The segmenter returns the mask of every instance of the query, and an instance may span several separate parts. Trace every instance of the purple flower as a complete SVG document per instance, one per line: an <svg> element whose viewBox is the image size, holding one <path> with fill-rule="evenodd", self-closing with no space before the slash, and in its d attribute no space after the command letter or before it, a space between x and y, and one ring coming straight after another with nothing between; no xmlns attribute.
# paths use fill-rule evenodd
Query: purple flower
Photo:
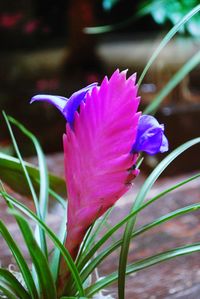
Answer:
<svg viewBox="0 0 200 299"><path fill-rule="evenodd" d="M35 101L45 101L49 102L58 108L64 116L66 120L70 125L73 128L73 124L75 111L77 111L79 107L81 102L85 100L86 94L92 90L96 85L97 87L97 83L93 83L72 94L70 98L69 99L61 96L44 94L40 94L33 97L32 98L30 103L32 103Z"/></svg>
<svg viewBox="0 0 200 299"><path fill-rule="evenodd" d="M159 124L157 120L152 116L148 115L142 115L139 120L138 128L137 133L136 140L133 146L132 151L135 152L139 152L143 151L149 154L149 155L153 155L157 153L162 153L168 151L168 141L165 135L164 134L164 126L163 124Z"/></svg>

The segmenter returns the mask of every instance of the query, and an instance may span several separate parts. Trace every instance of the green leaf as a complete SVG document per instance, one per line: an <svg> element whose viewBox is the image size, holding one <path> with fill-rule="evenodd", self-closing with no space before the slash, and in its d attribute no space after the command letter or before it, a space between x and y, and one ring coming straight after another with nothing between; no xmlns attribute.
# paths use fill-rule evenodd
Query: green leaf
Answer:
<svg viewBox="0 0 200 299"><path fill-rule="evenodd" d="M49 236L53 242L60 250L62 255L65 260L70 271L73 277L75 282L80 296L84 296L84 292L81 281L79 273L68 251L63 245L57 237L50 228L29 209L24 205L18 201L8 194L0 190L0 194L6 198L6 200L10 202L38 224Z"/></svg>
<svg viewBox="0 0 200 299"><path fill-rule="evenodd" d="M137 196L134 203L132 210L133 211L141 206L146 197L147 194L153 185L160 175L172 161L178 157L178 156L189 148L199 143L200 141L200 137L189 141L183 144L176 149L172 152L164 159L158 165L148 177L144 183ZM129 221L126 226L123 237L123 243L121 248L119 264L119 270L118 291L119 299L123 299L124 297L125 283L125 274L128 254L129 248L132 232L136 222L136 216L129 220Z"/></svg>
<svg viewBox="0 0 200 299"><path fill-rule="evenodd" d="M200 204L194 204L185 207L181 209L176 210L163 216L148 224L143 226L131 234L131 239L142 234L143 233L153 228L162 224L175 218L186 214L192 212L196 211L200 209ZM87 278L98 265L108 256L114 251L121 246L123 239L121 239L111 245L102 252L97 255L83 271L81 274L82 281L84 282Z"/></svg>
<svg viewBox="0 0 200 299"><path fill-rule="evenodd" d="M6 269L0 268L0 286L2 282L3 283L7 284L14 294L21 299L30 299L30 296L24 288L19 282L13 274Z"/></svg>
<svg viewBox="0 0 200 299"><path fill-rule="evenodd" d="M95 240L95 239L98 235L102 228L105 224L109 216L113 209L113 207L112 207L99 219L94 223L94 226L90 226L92 227L89 229L87 234L81 246L81 249L79 253L78 257L76 261L77 265L79 262L79 261L83 255L83 251L86 252L90 251L93 244ZM94 231L92 230L94 227Z"/></svg>
<svg viewBox="0 0 200 299"><path fill-rule="evenodd" d="M42 219L45 220L47 214L48 202L48 193L49 185L48 176L48 172L45 157L41 147L36 137L29 131L20 123L12 117L8 116L8 118L9 122L13 124L19 128L23 134L29 138L33 144L35 148L37 154L39 169L39 177L40 187L39 202L39 206Z"/></svg>
<svg viewBox="0 0 200 299"><path fill-rule="evenodd" d="M0 179L6 183L8 185L15 191L23 195L29 196L31 195L30 190L28 185L22 168L19 159L13 157L6 154L0 152ZM66 195L66 185L65 180L50 173L49 174L49 180L50 188L56 192L62 195ZM36 191L39 192L39 171L38 167L35 166L30 163L24 161L24 163L31 180Z"/></svg>
<svg viewBox="0 0 200 299"><path fill-rule="evenodd" d="M13 145L21 166L28 185L33 199L37 215L41 219L43 218L41 213L40 206L36 192L33 185L30 177L26 168L26 166L23 160L16 140L14 134L8 117L4 111L3 114L3 115L7 125L11 138ZM46 240L44 231L39 227L37 225L36 230L36 232L38 228L37 239L37 241L39 245L45 254L48 256Z"/></svg>
<svg viewBox="0 0 200 299"><path fill-rule="evenodd" d="M151 114L155 113L161 103L168 94L177 86L186 75L200 63L200 51L199 51L186 63L183 66L170 80L155 98L146 108L143 112L145 114Z"/></svg>
<svg viewBox="0 0 200 299"><path fill-rule="evenodd" d="M9 286L5 283L1 282L0 287L0 291L2 291L5 296L10 299L20 299L16 296L15 296ZM0 294L1 296L1 292Z"/></svg>
<svg viewBox="0 0 200 299"><path fill-rule="evenodd" d="M164 37L159 45L153 53L151 57L145 67L138 81L138 85L139 87L141 83L147 72L151 66L162 50L173 37L185 23L189 20L196 14L200 11L200 5L197 5L178 22Z"/></svg>
<svg viewBox="0 0 200 299"><path fill-rule="evenodd" d="M55 282L57 281L59 272L59 268L61 256L61 252L59 248L56 246L55 245L53 256L50 265L52 274ZM63 246L66 238L66 212L64 217L63 215L63 218L60 226L60 230L58 236L59 239Z"/></svg>
<svg viewBox="0 0 200 299"><path fill-rule="evenodd" d="M159 176L172 161L182 153L190 147L200 142L200 138L198 138L187 142L176 149L162 161L152 173L149 178L147 178L138 194L137 198L139 198L138 201L145 196L151 188L153 184ZM83 253L83 255L79 262L78 267L80 270L84 267L97 251L111 236L113 234L120 228L129 220L134 216L141 210L151 203L151 202L146 202L143 206L139 205L133 209L132 210L128 216L127 216L118 223L103 236L90 250L85 256ZM166 192L166 191L159 195L154 199L152 199L152 203L155 200L169 191L175 189L176 185L175 186L171 188ZM189 181L198 177L198 173L197 176L195 176L187 180ZM176 186L181 186L182 184L181 182ZM183 182L183 184L186 183L187 182Z"/></svg>
<svg viewBox="0 0 200 299"><path fill-rule="evenodd" d="M180 247L163 252L131 264L126 268L126 275L129 275L133 273L146 268L165 261L172 259L176 257L194 253L200 251L200 243L195 243L186 246ZM118 274L119 273L115 272L109 275L108 275L104 278L103 278L88 288L86 290L86 295L89 297L93 296L96 293L102 289L103 289L109 285L117 281L118 277Z"/></svg>
<svg viewBox="0 0 200 299"><path fill-rule="evenodd" d="M39 299L36 287L32 277L31 273L25 260L19 248L2 221L0 221L0 232L2 236L7 244L15 259L21 273L23 277L25 284L32 299Z"/></svg>
<svg viewBox="0 0 200 299"><path fill-rule="evenodd" d="M200 204L195 204L193 205L187 206L167 214L162 217L159 218L153 222L140 228L136 231L132 233L131 238L135 237L148 230L155 226L157 226L163 223L181 215L191 212L195 211L200 208ZM191 181L200 177L200 174L197 174L165 190L154 197L150 200L146 202L137 209L132 212L121 221L118 224L120 225L112 228L109 232L113 234L120 227L132 217L137 214L149 205L168 193L190 182ZM99 264L122 244L122 239L121 239L116 242L108 247L96 256L85 268L82 272L81 275L82 281L84 282L94 269L98 267Z"/></svg>
<svg viewBox="0 0 200 299"><path fill-rule="evenodd" d="M66 200L57 193L50 188L49 189L49 194L56 200L60 203L65 211L67 210L67 204Z"/></svg>
<svg viewBox="0 0 200 299"><path fill-rule="evenodd" d="M120 22L113 24L106 25L94 27L85 27L83 31L87 34L100 34L113 31L124 28L147 14L151 12L152 3L150 3L150 4L141 8L137 13L132 15L132 16L121 22Z"/></svg>
<svg viewBox="0 0 200 299"><path fill-rule="evenodd" d="M17 211L12 209L11 212L15 217L17 220L22 234L26 244L34 266L34 268L37 274L40 291L42 298L49 299L55 299L56 297L56 287L49 267L48 262L46 257L38 245L38 244L35 239L31 229L28 224L24 217L17 212Z"/></svg>

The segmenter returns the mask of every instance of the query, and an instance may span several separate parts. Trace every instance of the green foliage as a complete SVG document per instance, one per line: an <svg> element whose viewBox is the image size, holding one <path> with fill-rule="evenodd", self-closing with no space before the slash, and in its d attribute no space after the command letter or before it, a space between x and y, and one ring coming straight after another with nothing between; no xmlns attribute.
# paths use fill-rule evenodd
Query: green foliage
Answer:
<svg viewBox="0 0 200 299"><path fill-rule="evenodd" d="M21 167L19 159L1 152L0 153L0 179L8 185L15 191L23 195L30 197L31 195L30 190L25 177L24 176L22 167ZM56 176L50 173L48 173L49 179L49 184L51 189L62 195L66 195L66 188L64 179ZM39 168L30 163L24 161L24 164L27 170L32 182L33 186L37 193L39 193ZM52 196L54 195L53 193Z"/></svg>
<svg viewBox="0 0 200 299"><path fill-rule="evenodd" d="M200 3L198 0L161 0L163 1L157 0L151 0L142 5L143 8L147 5L151 4L149 12L152 16L156 23L163 25L168 21L169 21L174 25L189 11L190 11L196 6ZM200 35L199 33L200 29L200 16L198 13L197 15L186 23L180 30L181 34L187 32L193 36L195 36L199 37Z"/></svg>
<svg viewBox="0 0 200 299"><path fill-rule="evenodd" d="M119 0L103 0L102 3L102 5L105 10L108 10L113 9L111 8L119 2Z"/></svg>
<svg viewBox="0 0 200 299"><path fill-rule="evenodd" d="M139 260L128 265L127 260L130 242L138 236L175 218L200 209L200 203L195 203L173 211L156 219L149 223L136 229L135 224L142 211L157 200L161 200L167 194L200 177L200 172L164 190L147 201L145 200L153 185L163 172L179 156L187 150L200 143L200 136L181 145L162 160L145 181L135 198L133 206L129 214L111 228L106 226L107 221L112 214L112 209L89 228L81 247L76 261L74 262L64 245L66 236L66 220L64 216L60 223L60 233L53 232L47 222L49 196L54 197L57 201L66 211L67 207L66 201L62 197L65 191L64 180L48 173L45 156L36 137L17 121L4 113L4 117L8 127L17 158L12 157L4 153L0 153L0 179L18 192L30 196L35 206L35 212L29 209L6 191L1 181L0 188L0 200L4 200L7 204L9 213L15 218L19 231L23 237L25 246L30 257L31 266L24 256L24 252L20 248L2 220L0 220L0 233L12 254L23 282L19 282L13 273L6 269L0 268L0 291L10 299L71 299L88 299L112 283L118 281L118 299L124 298L125 290L125 276L143 269L179 256L191 254L200 251L200 243L191 244L166 251ZM155 99L147 108L146 112L154 113L164 98L183 78L189 72L200 62L199 51L179 70ZM12 130L14 124L29 140L34 147L38 158L38 168L24 161ZM200 4L186 15L170 30L151 57L140 78L139 83L141 83L146 73L161 51L182 25L187 23L200 9ZM111 273L102 279L90 280L96 268L113 252L121 247L118 271ZM59 268L61 256L65 261L69 274L67 282L67 293L61 294L57 283L59 275ZM100 248L123 226L125 226L123 236L106 247L99 252ZM53 242L53 250L49 251L48 238ZM98 237L103 227L108 227L99 240ZM114 5L115 1L108 1Z"/></svg>
<svg viewBox="0 0 200 299"><path fill-rule="evenodd" d="M115 31L122 28L125 28L139 19L145 16L151 14L156 23L163 25L166 21L170 21L174 27L189 13L200 6L198 0L150 0L146 1L142 1L139 6L137 12L130 17L125 19L118 23L93 27L87 27L83 29L86 34L100 34L108 32ZM200 15L197 13L195 13L193 18L191 18L180 26L177 31L180 33L186 32L195 37L199 38L200 36L199 32L200 28ZM105 0L103 2L103 6L106 10L110 10L119 0Z"/></svg>

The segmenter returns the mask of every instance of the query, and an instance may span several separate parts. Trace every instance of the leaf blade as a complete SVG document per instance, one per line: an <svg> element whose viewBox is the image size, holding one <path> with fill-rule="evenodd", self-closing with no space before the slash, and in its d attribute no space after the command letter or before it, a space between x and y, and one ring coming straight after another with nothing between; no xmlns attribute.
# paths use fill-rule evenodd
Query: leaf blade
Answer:
<svg viewBox="0 0 200 299"><path fill-rule="evenodd" d="M152 102L147 106L143 112L145 114L152 114L156 112L159 106L166 96L177 86L186 75L200 63L200 51L198 51L188 62L184 64L182 68L175 73L175 74L169 81L165 86L158 94Z"/></svg>
<svg viewBox="0 0 200 299"><path fill-rule="evenodd" d="M133 205L132 210L139 208L142 203L144 200L148 192L151 188L157 179L160 175L173 160L189 148L199 143L200 143L200 137L191 140L183 144L177 148L161 161L159 164L152 172L148 177L139 192L137 196ZM125 286L125 274L128 255L129 247L130 245L131 235L136 222L136 216L129 220L124 231L123 238L123 242L121 248L119 263L119 272L118 289L119 299L123 299L124 298Z"/></svg>
<svg viewBox="0 0 200 299"><path fill-rule="evenodd" d="M15 191L23 195L30 196L30 191L26 181L24 177L23 171L21 167L19 159L15 158L11 156L0 152L0 168L1 170L0 175L0 179L6 183L8 185ZM49 173L49 178L50 188L60 194L65 195L66 193L66 187L65 180L59 177L58 177L51 173ZM36 191L38 192L39 190L39 172L38 167L37 167L30 163L24 161L27 170Z"/></svg>
<svg viewBox="0 0 200 299"><path fill-rule="evenodd" d="M19 209L25 214L40 225L41 228L44 229L56 246L60 249L61 253L62 254L75 281L77 287L78 293L79 291L80 296L84 296L84 292L81 281L79 273L68 251L67 250L56 236L49 227L36 216L31 210L8 194L2 191L0 191L0 195L1 194L5 197L7 201L11 202L13 205Z"/></svg>
<svg viewBox="0 0 200 299"><path fill-rule="evenodd" d="M162 50L173 37L184 24L188 22L192 17L200 11L200 5L197 5L188 13L174 26L172 28L164 37L159 45L153 53L145 67L138 81L138 85L139 87L144 78L147 72L151 66Z"/></svg>
<svg viewBox="0 0 200 299"><path fill-rule="evenodd" d="M38 278L38 282L41 290L41 294L43 298L50 299L55 299L56 297L56 288L48 263L47 259L45 255L38 245L33 235L32 231L24 217L14 210L12 208L11 213L14 215L17 220L28 250L33 262L34 268L37 274Z"/></svg>
<svg viewBox="0 0 200 299"><path fill-rule="evenodd" d="M5 282L16 295L19 296L20 299L30 299L30 296L24 288L15 277L13 274L6 269L0 268L0 285L3 282Z"/></svg>
<svg viewBox="0 0 200 299"><path fill-rule="evenodd" d="M35 298L39 299L36 287L32 277L31 273L27 264L19 248L14 240L6 227L2 221L0 219L0 232L2 236L8 245L14 257L22 275L25 283L32 299L36 299Z"/></svg>
<svg viewBox="0 0 200 299"><path fill-rule="evenodd" d="M189 245L172 249L153 256L147 258L139 261L135 263L129 265L126 269L126 275L133 273L146 268L154 265L158 263L166 261L179 256L195 253L200 251L200 243L195 243ZM109 275L105 278L102 278L101 280L94 284L90 287L86 289L86 296L90 297L91 296L92 296L99 291L109 285L115 282L118 278L118 274L117 272L113 272L113 273Z"/></svg>

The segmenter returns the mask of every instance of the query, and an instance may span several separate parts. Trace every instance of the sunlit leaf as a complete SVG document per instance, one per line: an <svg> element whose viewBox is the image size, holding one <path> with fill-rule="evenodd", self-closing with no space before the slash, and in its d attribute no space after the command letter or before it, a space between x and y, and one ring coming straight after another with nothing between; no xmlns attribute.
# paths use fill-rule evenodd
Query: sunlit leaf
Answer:
<svg viewBox="0 0 200 299"><path fill-rule="evenodd" d="M13 157L0 152L0 179L3 181L15 191L23 195L30 196L30 191L21 166L20 163L19 159ZM50 173L49 174L49 178L50 188L55 191L59 194L64 195L66 195L66 184L63 178L58 177ZM39 192L39 172L38 167L35 166L30 163L24 161L26 167L32 182L37 192Z"/></svg>
<svg viewBox="0 0 200 299"><path fill-rule="evenodd" d="M172 259L176 257L194 253L200 251L200 243L195 243L186 246L173 249L158 254L139 261L134 263L127 266L126 271L126 275L129 275L140 270L144 269L159 263ZM118 277L118 274L119 273L115 272L103 278L98 281L91 286L86 289L86 295L89 297L93 296L93 295L106 287L111 284L117 281Z"/></svg>
<svg viewBox="0 0 200 299"><path fill-rule="evenodd" d="M28 293L24 288L22 285L11 272L6 269L0 268L0 286L3 282L4 283L11 289L13 293L21 299L30 299L30 295Z"/></svg>
<svg viewBox="0 0 200 299"><path fill-rule="evenodd" d="M16 218L26 244L34 266L34 268L37 274L39 287L40 287L41 296L46 299L55 299L56 297L56 288L46 257L38 245L36 241L32 231L24 217L22 217L19 213L14 210L10 210L15 217Z"/></svg>
<svg viewBox="0 0 200 299"><path fill-rule="evenodd" d="M50 228L29 209L24 205L11 196L5 192L0 190L0 194L2 194L2 196L6 198L6 200L10 202L21 211L37 223L48 235L55 245L57 247L58 247L61 252L61 253L65 260L69 269L70 270L75 282L77 287L77 291L79 292L80 296L84 296L84 292L81 281L79 273L68 251L67 250L60 241Z"/></svg>
<svg viewBox="0 0 200 299"><path fill-rule="evenodd" d="M31 298L33 299L37 299L39 298L37 292L36 287L34 282L30 271L26 261L25 260L23 256L23 254L10 234L8 230L2 221L0 221L0 233L7 244L12 254L15 259L21 273L24 280L24 282L29 292Z"/></svg>
<svg viewBox="0 0 200 299"><path fill-rule="evenodd" d="M198 51L195 55L184 64L181 69L177 71L169 81L162 89L155 98L146 108L143 112L145 114L150 114L155 113L161 103L168 94L177 86L186 75L200 63L200 51Z"/></svg>
<svg viewBox="0 0 200 299"><path fill-rule="evenodd" d="M199 143L200 143L200 137L189 141L183 144L173 151L159 163L159 164L152 172L148 177L142 186L137 196L133 205L132 210L133 211L141 206L145 199L147 194L152 187L155 182L161 174L178 156L191 147ZM136 216L129 220L126 226L123 236L123 243L121 248L119 264L119 270L118 291L119 299L123 299L125 290L125 274L128 255L130 242L132 234L136 221Z"/></svg>

